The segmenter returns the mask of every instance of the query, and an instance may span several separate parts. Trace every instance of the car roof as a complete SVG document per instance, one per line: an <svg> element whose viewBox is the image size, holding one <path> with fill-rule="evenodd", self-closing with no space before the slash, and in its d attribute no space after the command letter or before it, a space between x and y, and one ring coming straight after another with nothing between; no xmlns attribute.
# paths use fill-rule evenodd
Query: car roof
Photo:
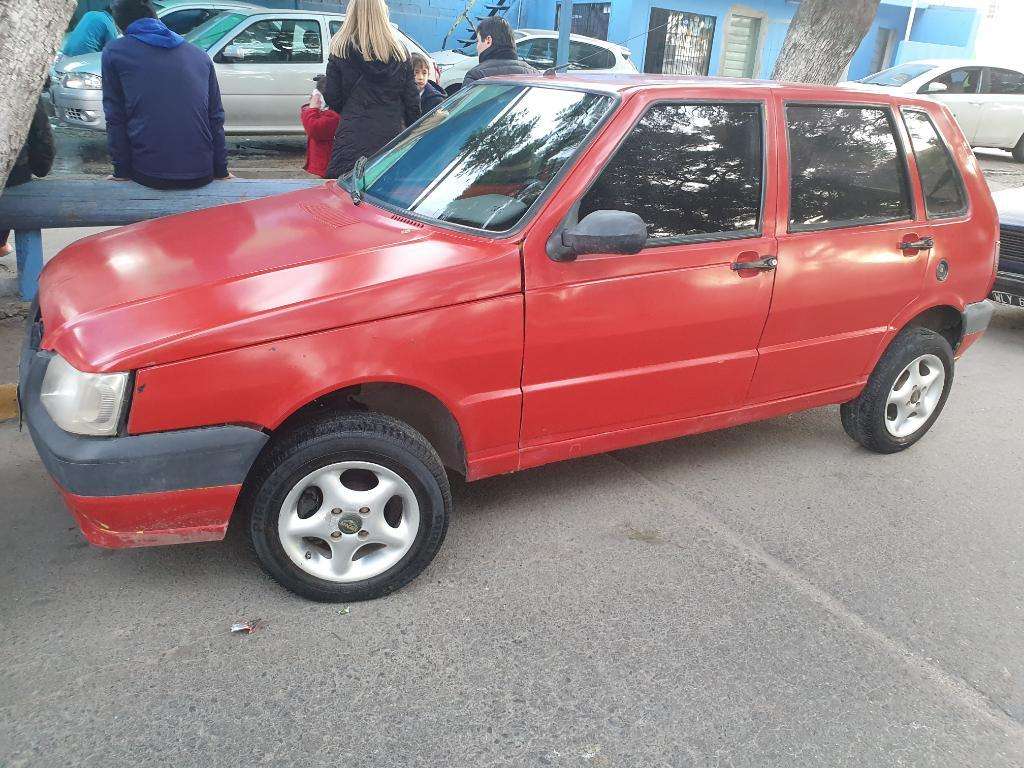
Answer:
<svg viewBox="0 0 1024 768"><path fill-rule="evenodd" d="M894 91L877 91L860 88L738 78L618 73L587 73L574 71L514 77L515 82L527 82L540 85L558 85L612 93L622 93L638 91L654 91L684 88L715 90L752 90L781 91L787 94L817 98L823 95L833 98L838 102L862 102L877 100L879 96L888 96L907 103L935 104L931 99L915 99L911 96ZM488 78L496 81L509 79L504 77Z"/></svg>
<svg viewBox="0 0 1024 768"><path fill-rule="evenodd" d="M569 38L572 40L589 42L603 47L614 48L625 48L625 46L602 39L572 33ZM560 35L556 30L532 28L519 28L514 31L530 37L541 37L556 38Z"/></svg>
<svg viewBox="0 0 1024 768"><path fill-rule="evenodd" d="M986 67L1019 69L1019 68L1007 62L998 62L990 60L964 59L921 59L903 62L890 68L900 67L910 65L923 65L935 67L953 68L966 67Z"/></svg>
<svg viewBox="0 0 1024 768"><path fill-rule="evenodd" d="M193 8L214 8L226 10L236 10L261 11L266 9L251 3L220 0L159 0L153 4L161 10L165 10L176 9L180 7Z"/></svg>

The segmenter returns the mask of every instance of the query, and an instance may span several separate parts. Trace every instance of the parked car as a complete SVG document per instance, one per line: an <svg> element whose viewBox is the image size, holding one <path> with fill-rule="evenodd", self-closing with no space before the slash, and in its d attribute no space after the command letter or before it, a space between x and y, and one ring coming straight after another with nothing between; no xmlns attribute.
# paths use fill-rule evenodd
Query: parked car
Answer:
<svg viewBox="0 0 1024 768"><path fill-rule="evenodd" d="M220 539L233 514L242 519L265 570L289 589L316 600L358 600L384 595L414 579L442 546L452 507L447 471L473 479L837 403L846 433L868 449L886 454L907 449L931 428L949 395L956 360L979 338L991 318L998 221L983 173L947 109L931 100L842 89L729 80L575 76L488 79L455 94L428 124L417 124L339 183L111 230L70 245L45 267L22 361L20 389L27 424L43 461L89 541L109 548Z"/></svg>
<svg viewBox="0 0 1024 768"><path fill-rule="evenodd" d="M847 85L875 89L894 90L902 93L926 95L942 103L950 109L972 147L982 146L1002 149L1012 152L1015 159L1024 163L1024 72L1014 68L973 61L929 60L901 64Z"/></svg>
<svg viewBox="0 0 1024 768"><path fill-rule="evenodd" d="M340 28L345 15L312 11L272 10L255 6L240 6L211 17L186 35L188 41L209 52L214 62L225 109L225 131L230 134L303 133L298 111L313 89L313 77L325 72L327 43ZM64 58L51 91L56 115L61 122L76 127L105 130L100 59L98 54ZM408 49L425 54L424 49L395 27ZM175 13L182 13L181 6L174 6Z"/></svg>
<svg viewBox="0 0 1024 768"><path fill-rule="evenodd" d="M627 47L599 39L574 34L570 36L568 70L584 70L599 73L620 73L637 74L637 69L630 58L631 52ZM554 67L558 35L556 31L536 29L522 29L513 31L519 58L542 71ZM478 57L458 50L445 50L430 54L440 70L439 84L450 95L460 89L466 73L478 63Z"/></svg>
<svg viewBox="0 0 1024 768"><path fill-rule="evenodd" d="M236 10L255 9L259 7L247 3L228 0L155 0L151 3L157 15L171 30L183 35L223 11L232 9ZM82 70L82 78L71 78L72 92L86 87L90 81L90 74L100 77L100 54L96 53L70 57L57 52L44 88L44 98L52 105L53 101L50 89L52 84L60 85L63 74ZM88 111L70 113L72 120L90 122L97 113L91 104ZM70 93L66 97L73 101L81 93ZM102 105L99 103L99 115L102 120ZM76 110L76 104L70 104L69 109Z"/></svg>
<svg viewBox="0 0 1024 768"><path fill-rule="evenodd" d="M1000 252L997 276L991 298L1000 303L1024 308L1024 186L994 193L1000 223Z"/></svg>

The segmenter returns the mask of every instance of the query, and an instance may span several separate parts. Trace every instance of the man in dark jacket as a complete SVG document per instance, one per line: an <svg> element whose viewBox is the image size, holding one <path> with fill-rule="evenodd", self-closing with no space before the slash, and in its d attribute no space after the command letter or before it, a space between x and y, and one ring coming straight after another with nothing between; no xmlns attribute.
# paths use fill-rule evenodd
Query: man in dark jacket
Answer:
<svg viewBox="0 0 1024 768"><path fill-rule="evenodd" d="M479 63L467 72L462 85L466 86L479 79L490 76L499 76L525 74L536 74L537 70L525 62L518 59L510 26L502 17L493 16L482 19L476 28L477 46Z"/></svg>
<svg viewBox="0 0 1024 768"><path fill-rule="evenodd" d="M212 62L206 52L189 43L158 20L148 0L117 0L113 7L114 19L126 35L106 45L102 55L103 101L107 127L108 147L114 169L113 180L129 179L155 189L191 189L205 185L213 179L228 177L223 108L218 83Z"/></svg>

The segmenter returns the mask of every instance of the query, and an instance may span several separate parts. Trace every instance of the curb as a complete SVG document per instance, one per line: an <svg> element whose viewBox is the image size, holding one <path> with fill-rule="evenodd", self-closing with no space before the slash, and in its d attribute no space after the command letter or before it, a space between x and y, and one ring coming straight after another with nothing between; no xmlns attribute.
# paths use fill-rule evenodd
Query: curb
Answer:
<svg viewBox="0 0 1024 768"><path fill-rule="evenodd" d="M18 417L17 388L17 384L0 384L0 422Z"/></svg>

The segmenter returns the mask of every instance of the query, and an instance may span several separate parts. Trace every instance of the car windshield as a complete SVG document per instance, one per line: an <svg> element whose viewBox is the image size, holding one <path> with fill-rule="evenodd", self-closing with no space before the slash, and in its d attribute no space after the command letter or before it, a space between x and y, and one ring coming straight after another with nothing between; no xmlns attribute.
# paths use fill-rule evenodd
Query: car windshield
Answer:
<svg viewBox="0 0 1024 768"><path fill-rule="evenodd" d="M423 118L367 166L363 182L368 199L437 220L490 231L505 231L516 225L568 161L581 149L588 137L614 103L610 96L560 88L490 83L467 88Z"/></svg>
<svg viewBox="0 0 1024 768"><path fill-rule="evenodd" d="M223 12L200 25L185 35L185 39L203 50L208 50L220 40L224 35L247 17L245 13L231 12Z"/></svg>
<svg viewBox="0 0 1024 768"><path fill-rule="evenodd" d="M935 68L934 64L908 63L880 71L859 81L863 83L891 87L901 86L927 72Z"/></svg>

